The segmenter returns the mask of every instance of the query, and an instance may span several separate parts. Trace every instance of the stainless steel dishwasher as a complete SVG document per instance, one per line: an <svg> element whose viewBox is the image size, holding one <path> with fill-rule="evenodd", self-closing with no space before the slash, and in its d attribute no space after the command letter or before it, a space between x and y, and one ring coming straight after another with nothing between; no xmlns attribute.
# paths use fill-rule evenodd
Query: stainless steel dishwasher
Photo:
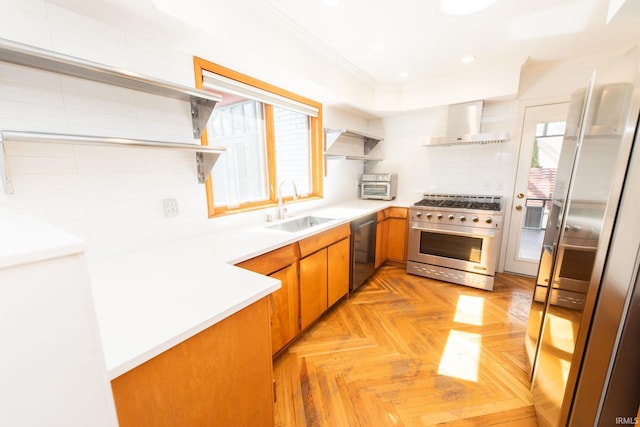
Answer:
<svg viewBox="0 0 640 427"><path fill-rule="evenodd" d="M370 277L375 270L376 227L377 223L377 214L371 214L351 222L351 258L350 291L353 291Z"/></svg>

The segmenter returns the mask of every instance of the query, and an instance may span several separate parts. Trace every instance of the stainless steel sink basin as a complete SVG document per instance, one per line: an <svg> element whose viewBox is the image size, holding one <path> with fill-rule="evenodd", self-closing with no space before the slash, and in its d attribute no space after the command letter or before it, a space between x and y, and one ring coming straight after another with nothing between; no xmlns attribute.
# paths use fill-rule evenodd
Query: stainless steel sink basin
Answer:
<svg viewBox="0 0 640 427"><path fill-rule="evenodd" d="M333 220L333 218L328 218L313 216L306 216L290 220L269 226L266 228L277 230L289 232L298 232Z"/></svg>

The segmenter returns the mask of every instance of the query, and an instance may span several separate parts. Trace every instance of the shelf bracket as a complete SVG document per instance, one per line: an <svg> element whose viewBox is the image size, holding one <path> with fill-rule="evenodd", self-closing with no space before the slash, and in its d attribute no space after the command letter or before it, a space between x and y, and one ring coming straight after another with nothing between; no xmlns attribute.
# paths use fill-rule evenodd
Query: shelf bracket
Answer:
<svg viewBox="0 0 640 427"><path fill-rule="evenodd" d="M376 145L380 142L380 139L370 138L372 137L365 136L364 139L364 154L367 155L371 152Z"/></svg>
<svg viewBox="0 0 640 427"><path fill-rule="evenodd" d="M212 170L212 169L221 153L215 153L195 152L196 158L198 181L199 184L204 184L206 181Z"/></svg>
<svg viewBox="0 0 640 427"><path fill-rule="evenodd" d="M6 154L5 150L5 146L2 139L2 135L0 132L0 178L2 181L2 185L4 194L14 194L14 190L11 178L8 167L8 163Z"/></svg>
<svg viewBox="0 0 640 427"><path fill-rule="evenodd" d="M199 139L202 135L203 132L217 102L212 100L193 97L190 98L193 133L194 139Z"/></svg>

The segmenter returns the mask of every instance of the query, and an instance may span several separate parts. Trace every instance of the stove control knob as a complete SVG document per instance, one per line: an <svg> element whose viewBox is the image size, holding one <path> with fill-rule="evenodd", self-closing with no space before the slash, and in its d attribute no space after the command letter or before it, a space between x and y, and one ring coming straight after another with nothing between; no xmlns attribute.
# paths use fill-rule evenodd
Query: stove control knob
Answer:
<svg viewBox="0 0 640 427"><path fill-rule="evenodd" d="M581 231L581 227L579 226L572 226L571 230L574 232L579 232Z"/></svg>
<svg viewBox="0 0 640 427"><path fill-rule="evenodd" d="M437 214L437 218L438 220L442 220L443 219L443 215L441 214Z"/></svg>
<svg viewBox="0 0 640 427"><path fill-rule="evenodd" d="M427 219L431 219L432 217L432 213L427 213L426 216Z"/></svg>
<svg viewBox="0 0 640 427"><path fill-rule="evenodd" d="M474 217L473 216L472 221L475 223L479 222L479 218L478 217Z"/></svg>
<svg viewBox="0 0 640 427"><path fill-rule="evenodd" d="M490 218L486 218L485 221L487 224L491 224L493 221L493 219L489 217Z"/></svg>
<svg viewBox="0 0 640 427"><path fill-rule="evenodd" d="M464 216L460 216L460 218L459 218L461 222L464 222L468 219Z"/></svg>
<svg viewBox="0 0 640 427"><path fill-rule="evenodd" d="M416 212L415 216L419 218L423 215L422 214L421 212Z"/></svg>
<svg viewBox="0 0 640 427"><path fill-rule="evenodd" d="M449 220L453 220L455 219L455 215L451 214L449 216L448 214L448 218Z"/></svg>

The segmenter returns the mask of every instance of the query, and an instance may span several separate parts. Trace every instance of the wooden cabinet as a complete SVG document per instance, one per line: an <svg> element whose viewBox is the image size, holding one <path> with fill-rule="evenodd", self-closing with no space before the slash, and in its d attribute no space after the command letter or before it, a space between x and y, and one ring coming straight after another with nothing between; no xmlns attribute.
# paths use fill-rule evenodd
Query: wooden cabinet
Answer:
<svg viewBox="0 0 640 427"><path fill-rule="evenodd" d="M376 253L376 268L387 260L399 262L407 262L407 257L406 253L407 245L408 221L408 208L392 207L378 213Z"/></svg>
<svg viewBox="0 0 640 427"><path fill-rule="evenodd" d="M387 238L387 259L392 261L403 262L407 262L407 232L408 222L406 218L389 218L387 221L388 225Z"/></svg>
<svg viewBox="0 0 640 427"><path fill-rule="evenodd" d="M294 263L270 275L272 277L281 281L282 288L270 295L271 307L271 332L272 354L275 354L283 348L300 332L299 318L300 314L299 305L299 295L297 267Z"/></svg>
<svg viewBox="0 0 640 427"><path fill-rule="evenodd" d="M128 372L111 381L120 427L161 426L212 426L251 425L274 426L273 399L273 382L271 348L269 336L269 301L265 297Z"/></svg>
<svg viewBox="0 0 640 427"><path fill-rule="evenodd" d="M281 280L281 289L271 294L269 298L271 309L271 332L272 354L275 355L298 335L300 331L312 323L341 298L349 293L350 244L350 224L344 224L326 231L303 239L298 242L237 264L240 267Z"/></svg>
<svg viewBox="0 0 640 427"><path fill-rule="evenodd" d="M329 246L327 255L328 261L328 292L328 306L329 308L349 292L350 269L350 251L351 247L349 237L342 240Z"/></svg>
<svg viewBox="0 0 640 427"><path fill-rule="evenodd" d="M386 259L386 255L387 227L385 227L385 218L384 211L379 211L377 214L376 237L375 266L376 269L383 264Z"/></svg>
<svg viewBox="0 0 640 427"><path fill-rule="evenodd" d="M302 329L306 328L322 314L328 308L327 289L327 279L328 275L327 264L327 249L325 248L312 254L300 259L300 305L301 325Z"/></svg>
<svg viewBox="0 0 640 427"><path fill-rule="evenodd" d="M300 301L301 329L305 328L318 318L324 311L348 293L349 276L350 228L349 224L344 224L332 229L307 238L298 242L300 250Z"/></svg>
<svg viewBox="0 0 640 427"><path fill-rule="evenodd" d="M300 326L299 319L300 315L299 302L298 271L298 245L292 244L240 263L237 266L281 280L281 288L270 295L269 299L271 307L271 333L272 353L276 354L300 332Z"/></svg>

